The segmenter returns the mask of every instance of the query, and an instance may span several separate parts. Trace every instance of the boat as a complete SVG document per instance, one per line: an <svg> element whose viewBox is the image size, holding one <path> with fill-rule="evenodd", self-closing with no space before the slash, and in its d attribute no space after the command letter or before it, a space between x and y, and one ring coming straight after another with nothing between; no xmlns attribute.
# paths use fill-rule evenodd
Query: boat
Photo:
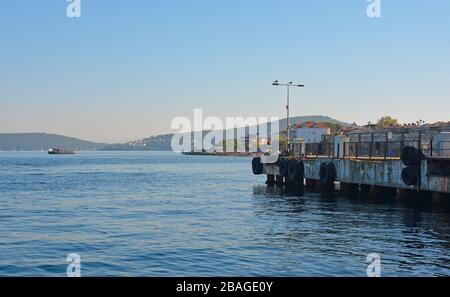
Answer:
<svg viewBox="0 0 450 297"><path fill-rule="evenodd" d="M205 152L182 152L183 155L194 156L212 156L216 155L215 153Z"/></svg>
<svg viewBox="0 0 450 297"><path fill-rule="evenodd" d="M57 148L52 148L48 150L48 154L61 154L63 155L74 154L74 150L73 149Z"/></svg>

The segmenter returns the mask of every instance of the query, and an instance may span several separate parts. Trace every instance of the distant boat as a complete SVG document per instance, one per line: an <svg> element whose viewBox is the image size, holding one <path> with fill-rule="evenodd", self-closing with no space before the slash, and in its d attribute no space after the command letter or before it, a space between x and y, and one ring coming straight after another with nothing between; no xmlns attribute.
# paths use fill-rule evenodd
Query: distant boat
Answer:
<svg viewBox="0 0 450 297"><path fill-rule="evenodd" d="M70 154L74 154L74 150L73 149L57 148L52 148L48 150L48 154L63 154L65 155Z"/></svg>
<svg viewBox="0 0 450 297"><path fill-rule="evenodd" d="M203 152L182 152L183 155L196 156L211 156L216 155L215 153Z"/></svg>

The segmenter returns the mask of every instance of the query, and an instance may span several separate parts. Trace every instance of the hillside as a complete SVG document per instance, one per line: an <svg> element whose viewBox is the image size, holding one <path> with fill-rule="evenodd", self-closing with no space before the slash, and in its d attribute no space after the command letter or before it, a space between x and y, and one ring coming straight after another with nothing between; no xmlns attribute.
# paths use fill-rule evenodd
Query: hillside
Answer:
<svg viewBox="0 0 450 297"><path fill-rule="evenodd" d="M6 134L0 134L0 151L22 151L45 150L55 147L71 148L77 150L96 150L102 147L106 146L106 144L92 142L70 137L52 134L40 133L10 133Z"/></svg>
<svg viewBox="0 0 450 297"><path fill-rule="evenodd" d="M116 144L108 145L104 147L100 148L100 150L105 151L171 151L171 141L173 134L163 134L165 135L153 136L139 140L129 142L121 144Z"/></svg>
<svg viewBox="0 0 450 297"><path fill-rule="evenodd" d="M163 135L153 136L148 138L142 139L121 144L116 144L105 146L100 150L109 151L171 151L171 141L173 134L165 134ZM295 117L291 118L291 123L303 123L308 121L321 122L327 122L337 124L344 126L351 126L351 124L336 120L332 118L326 116L318 115L313 115L311 116L305 116ZM286 130L286 119L282 119L280 122L280 130Z"/></svg>
<svg viewBox="0 0 450 297"><path fill-rule="evenodd" d="M299 123L310 122L310 121L319 123L320 122L324 122L341 125L345 127L349 127L353 124L340 121L327 116L321 115L308 115L306 116L300 116L292 117L291 119L291 123L294 124ZM286 128L286 119L282 119L280 124L280 130L285 130Z"/></svg>

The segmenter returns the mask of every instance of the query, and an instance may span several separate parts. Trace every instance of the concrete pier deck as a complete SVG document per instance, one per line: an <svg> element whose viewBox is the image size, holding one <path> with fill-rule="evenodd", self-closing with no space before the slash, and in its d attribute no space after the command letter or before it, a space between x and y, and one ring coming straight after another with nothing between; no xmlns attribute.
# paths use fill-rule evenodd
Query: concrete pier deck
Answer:
<svg viewBox="0 0 450 297"><path fill-rule="evenodd" d="M402 170L406 167L401 160L388 160L384 161L372 160L321 158L311 159L301 159L304 165L304 178L312 180L320 180L320 166L324 163L333 163L336 169L336 177L334 181L349 184L368 185L372 186L389 187L393 188L437 192L450 194L450 176L445 176L433 173L432 169L436 159L428 159L421 161L420 168L420 182L416 185L410 186L406 185L402 179ZM278 164L264 164L263 174L278 176L280 175ZM450 159L447 158L444 165L442 166L450 166Z"/></svg>

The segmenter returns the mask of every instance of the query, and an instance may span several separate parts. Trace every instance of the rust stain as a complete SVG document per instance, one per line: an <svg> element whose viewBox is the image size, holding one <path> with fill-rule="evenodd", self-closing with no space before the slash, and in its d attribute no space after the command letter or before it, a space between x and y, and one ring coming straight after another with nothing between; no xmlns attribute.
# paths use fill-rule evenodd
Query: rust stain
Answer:
<svg viewBox="0 0 450 297"><path fill-rule="evenodd" d="M389 161L344 159L337 160L333 159L322 158L318 159L305 159L305 178L314 179L318 179L320 166L321 162L332 162L336 165L337 171L337 181L341 181L351 183L374 185L381 185L389 187L404 188L411 188L404 184L401 178L401 173L404 166L400 160L387 160ZM450 177L443 177L429 176L426 174L427 170L426 161L422 168L422 189L432 191L439 192L450 193L449 182ZM278 165L265 165L265 174L279 174Z"/></svg>

